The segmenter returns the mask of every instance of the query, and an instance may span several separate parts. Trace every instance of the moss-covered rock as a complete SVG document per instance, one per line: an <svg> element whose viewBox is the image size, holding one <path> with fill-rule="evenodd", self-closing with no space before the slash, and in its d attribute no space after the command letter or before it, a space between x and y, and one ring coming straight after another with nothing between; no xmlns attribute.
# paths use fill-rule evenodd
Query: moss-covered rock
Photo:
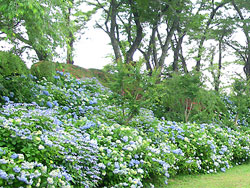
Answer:
<svg viewBox="0 0 250 188"><path fill-rule="evenodd" d="M24 62L21 58L9 52L4 51L0 51L0 76L3 77L15 75L20 75L24 74L25 75L29 73L29 70Z"/></svg>
<svg viewBox="0 0 250 188"><path fill-rule="evenodd" d="M43 61L36 63L31 66L31 74L35 76L39 79L42 79L44 77L48 80L54 79L53 78L53 77L56 73L56 64L53 62L46 61Z"/></svg>

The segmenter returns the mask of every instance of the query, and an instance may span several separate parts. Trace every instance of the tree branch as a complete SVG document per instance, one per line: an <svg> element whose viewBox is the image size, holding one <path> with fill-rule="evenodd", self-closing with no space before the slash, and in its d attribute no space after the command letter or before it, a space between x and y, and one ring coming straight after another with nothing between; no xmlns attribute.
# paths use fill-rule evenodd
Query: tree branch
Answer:
<svg viewBox="0 0 250 188"><path fill-rule="evenodd" d="M225 44L234 49L241 57L244 61L245 63L247 60L245 56L244 56L240 50L240 49L237 48L228 42L225 42Z"/></svg>

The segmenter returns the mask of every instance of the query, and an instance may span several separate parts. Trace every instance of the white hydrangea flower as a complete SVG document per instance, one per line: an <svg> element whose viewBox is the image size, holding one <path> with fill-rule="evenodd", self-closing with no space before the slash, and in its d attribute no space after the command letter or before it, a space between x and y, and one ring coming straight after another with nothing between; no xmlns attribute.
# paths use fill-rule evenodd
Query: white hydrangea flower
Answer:
<svg viewBox="0 0 250 188"><path fill-rule="evenodd" d="M45 149L43 145L39 145L38 148L40 150L41 150Z"/></svg>
<svg viewBox="0 0 250 188"><path fill-rule="evenodd" d="M24 155L22 154L18 154L18 158L22 160L24 159Z"/></svg>
<svg viewBox="0 0 250 188"><path fill-rule="evenodd" d="M53 178L49 177L48 176L47 181L49 184L53 184L54 183Z"/></svg>

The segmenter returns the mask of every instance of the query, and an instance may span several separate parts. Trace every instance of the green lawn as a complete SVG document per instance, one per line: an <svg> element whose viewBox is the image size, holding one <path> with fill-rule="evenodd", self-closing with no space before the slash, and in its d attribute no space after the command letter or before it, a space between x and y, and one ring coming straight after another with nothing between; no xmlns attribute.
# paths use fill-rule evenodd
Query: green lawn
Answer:
<svg viewBox="0 0 250 188"><path fill-rule="evenodd" d="M167 188L250 188L250 163L242 165L230 169L226 171L226 173L211 174L203 175L181 175L177 176L174 178L170 179Z"/></svg>

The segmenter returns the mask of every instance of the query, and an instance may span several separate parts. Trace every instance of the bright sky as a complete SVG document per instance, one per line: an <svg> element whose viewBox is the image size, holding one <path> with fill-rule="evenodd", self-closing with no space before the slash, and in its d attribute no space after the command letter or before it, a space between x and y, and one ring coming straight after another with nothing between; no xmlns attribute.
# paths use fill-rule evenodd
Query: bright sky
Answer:
<svg viewBox="0 0 250 188"><path fill-rule="evenodd" d="M75 45L75 51L74 64L85 68L96 68L100 69L107 64L111 62L111 58L110 57L106 57L113 52L112 47L107 44L111 41L110 40L108 36L105 32L100 29L95 29L89 28L82 37Z"/></svg>

